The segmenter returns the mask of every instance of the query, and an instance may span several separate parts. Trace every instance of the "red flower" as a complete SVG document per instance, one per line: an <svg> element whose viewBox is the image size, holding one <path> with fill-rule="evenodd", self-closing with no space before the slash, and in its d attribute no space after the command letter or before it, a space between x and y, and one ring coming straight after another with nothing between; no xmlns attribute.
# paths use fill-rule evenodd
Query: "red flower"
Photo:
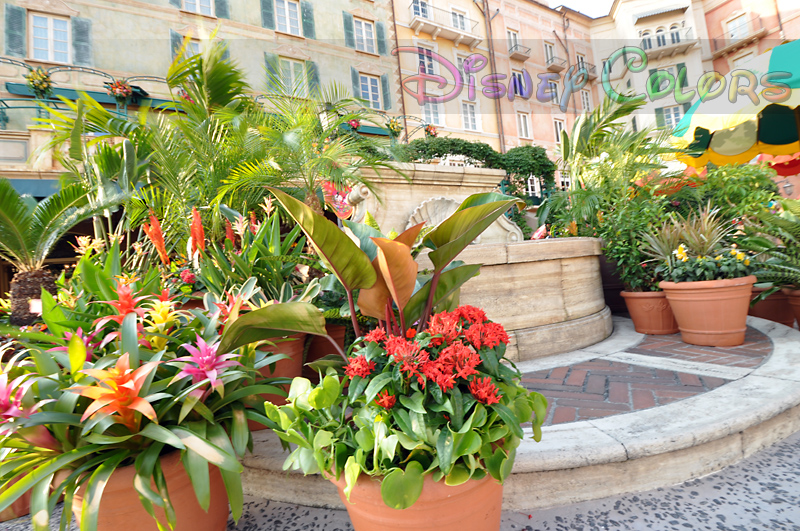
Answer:
<svg viewBox="0 0 800 531"><path fill-rule="evenodd" d="M416 329L412 328L409 328L406 332L406 338L411 339L415 337L416 335Z"/></svg>
<svg viewBox="0 0 800 531"><path fill-rule="evenodd" d="M379 343L386 339L386 334L383 328L380 327L373 330L366 334L365 338L364 338L366 342L370 342Z"/></svg>
<svg viewBox="0 0 800 531"><path fill-rule="evenodd" d="M481 362L481 358L476 352L459 340L446 348L441 352L440 359L444 358L451 364L456 377L462 378L466 380L470 376L478 373L476 368Z"/></svg>
<svg viewBox="0 0 800 531"><path fill-rule="evenodd" d="M464 305L457 308L454 312L456 314L461 318L472 324L483 323L487 321L487 318L485 312L479 308L467 305Z"/></svg>
<svg viewBox="0 0 800 531"><path fill-rule="evenodd" d="M359 376L364 378L370 375L375 368L375 363L372 361L368 361L363 354L349 359L349 363L345 367L345 374L351 377Z"/></svg>
<svg viewBox="0 0 800 531"><path fill-rule="evenodd" d="M469 389L474 398L480 402L487 405L499 403L498 390L496 386L491 381L490 376L485 378L477 378L470 382Z"/></svg>
<svg viewBox="0 0 800 531"><path fill-rule="evenodd" d="M180 276L181 280L185 283L188 284L192 284L196 282L196 277L193 272L187 269L181 271Z"/></svg>
<svg viewBox="0 0 800 531"><path fill-rule="evenodd" d="M145 223L142 228L153 244L161 260L164 265L169 265L170 261L166 250L162 230L159 221L152 212L149 217L150 221L150 224Z"/></svg>
<svg viewBox="0 0 800 531"><path fill-rule="evenodd" d="M204 251L205 249L205 236L201 216L195 207L192 208L192 219L190 231L192 242L192 252L195 253L199 250Z"/></svg>
<svg viewBox="0 0 800 531"><path fill-rule="evenodd" d="M232 225L230 221L226 220L226 239L230 240L233 246L235 247L236 241L236 237L234 233Z"/></svg>
<svg viewBox="0 0 800 531"><path fill-rule="evenodd" d="M510 339L501 324L489 322L482 324L474 324L465 332L465 336L470 343L477 349L481 349L482 347L493 348L501 343L508 344Z"/></svg>
<svg viewBox="0 0 800 531"><path fill-rule="evenodd" d="M395 405L396 401L396 397L389 394L388 390L384 390L378 394L374 401L376 405L380 406L386 409L391 409Z"/></svg>
<svg viewBox="0 0 800 531"><path fill-rule="evenodd" d="M427 332L432 335L431 344L435 346L439 346L443 344L448 344L455 340L459 334L459 316L456 312L450 313L446 312L442 312L432 316Z"/></svg>
<svg viewBox="0 0 800 531"><path fill-rule="evenodd" d="M390 336L386 344L387 353L392 356L395 362L400 365L400 371L406 374L407 379L417 376L419 384L424 385L424 380L420 371L421 366L429 361L429 354L425 350L421 350L418 342L410 342L400 337Z"/></svg>
<svg viewBox="0 0 800 531"><path fill-rule="evenodd" d="M250 228L252 235L256 235L260 227L260 224L257 219L255 212L250 212Z"/></svg>

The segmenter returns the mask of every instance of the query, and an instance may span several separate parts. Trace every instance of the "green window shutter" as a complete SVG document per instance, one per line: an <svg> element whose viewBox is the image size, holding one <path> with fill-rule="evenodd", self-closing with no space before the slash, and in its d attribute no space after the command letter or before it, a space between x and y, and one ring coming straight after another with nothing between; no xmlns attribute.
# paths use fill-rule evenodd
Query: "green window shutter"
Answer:
<svg viewBox="0 0 800 531"><path fill-rule="evenodd" d="M343 21L344 29L345 45L350 48L355 48L355 40L354 19L353 15L347 12L343 12Z"/></svg>
<svg viewBox="0 0 800 531"><path fill-rule="evenodd" d="M356 98L361 98L360 83L360 75L358 71L353 67L351 67L351 77L353 92L353 96Z"/></svg>
<svg viewBox="0 0 800 531"><path fill-rule="evenodd" d="M312 96L319 92L320 85L319 72L317 65L312 61L305 61L306 66L308 81L309 91Z"/></svg>
<svg viewBox="0 0 800 531"><path fill-rule="evenodd" d="M182 7L182 0L169 0L169 3L173 6L179 9L183 8Z"/></svg>
<svg viewBox="0 0 800 531"><path fill-rule="evenodd" d="M179 33L173 30L170 30L170 43L171 55L173 59L176 57L182 46L183 38Z"/></svg>
<svg viewBox="0 0 800 531"><path fill-rule="evenodd" d="M656 91L658 87L656 85L656 79L653 75L659 70L655 69L650 69L647 83L651 90L655 92Z"/></svg>
<svg viewBox="0 0 800 531"><path fill-rule="evenodd" d="M304 0L300 2L301 13L301 17L303 34L305 38L315 39L315 26L313 4L308 1Z"/></svg>
<svg viewBox="0 0 800 531"><path fill-rule="evenodd" d="M217 18L221 18L230 19L228 0L215 0L215 15Z"/></svg>
<svg viewBox="0 0 800 531"><path fill-rule="evenodd" d="M92 66L91 20L85 18L71 17L72 31L73 64L80 66Z"/></svg>
<svg viewBox="0 0 800 531"><path fill-rule="evenodd" d="M391 110L392 104L389 75L384 73L381 77L382 94L383 104L383 110Z"/></svg>
<svg viewBox="0 0 800 531"><path fill-rule="evenodd" d="M686 69L685 63L677 63L677 74L680 81L680 88L684 88L688 86L688 72ZM682 74L683 71L683 76Z"/></svg>
<svg viewBox="0 0 800 531"><path fill-rule="evenodd" d="M265 64L267 76L267 80L266 83L268 92L277 92L279 86L278 81L280 78L280 68L278 55L273 53L265 52Z"/></svg>
<svg viewBox="0 0 800 531"><path fill-rule="evenodd" d="M656 121L657 127L661 128L665 127L664 112L663 108L657 108L655 111Z"/></svg>
<svg viewBox="0 0 800 531"><path fill-rule="evenodd" d="M276 26L275 25L275 15L274 0L261 0L261 7L262 27L274 30Z"/></svg>
<svg viewBox="0 0 800 531"><path fill-rule="evenodd" d="M26 26L27 12L25 8L5 3L5 55L16 57L26 57Z"/></svg>
<svg viewBox="0 0 800 531"><path fill-rule="evenodd" d="M387 55L388 49L386 38L386 30L385 23L380 21L376 23L376 29L377 47L379 55Z"/></svg>
<svg viewBox="0 0 800 531"><path fill-rule="evenodd" d="M690 100L689 102L685 102L683 105L683 112L684 114L688 113L688 112L692 105L692 103Z"/></svg>

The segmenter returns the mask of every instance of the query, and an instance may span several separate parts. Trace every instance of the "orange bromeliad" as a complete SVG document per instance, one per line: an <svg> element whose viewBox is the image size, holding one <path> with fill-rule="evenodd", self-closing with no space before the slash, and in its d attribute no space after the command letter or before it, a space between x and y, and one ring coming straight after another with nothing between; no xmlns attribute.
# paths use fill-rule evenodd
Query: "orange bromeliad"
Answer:
<svg viewBox="0 0 800 531"><path fill-rule="evenodd" d="M151 213L149 217L150 221L150 224L145 223L142 227L144 231L153 244L161 260L164 265L169 265L170 260L166 250L163 234L160 224L155 215Z"/></svg>
<svg viewBox="0 0 800 531"><path fill-rule="evenodd" d="M140 317L144 317L146 309L137 306L138 302L148 297L142 296L134 298L131 286L118 282L116 292L118 297L118 301L97 301L112 306L117 309L119 315L101 317L95 321L93 325L98 329L108 322L113 321L121 325L126 315L132 312L136 313Z"/></svg>

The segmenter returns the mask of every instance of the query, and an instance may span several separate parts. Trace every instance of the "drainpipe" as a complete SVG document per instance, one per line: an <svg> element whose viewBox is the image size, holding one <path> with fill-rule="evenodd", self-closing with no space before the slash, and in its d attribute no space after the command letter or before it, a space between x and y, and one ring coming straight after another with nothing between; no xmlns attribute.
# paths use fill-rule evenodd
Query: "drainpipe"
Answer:
<svg viewBox="0 0 800 531"><path fill-rule="evenodd" d="M778 0L774 0L774 5L775 5L778 24L779 25L780 35L781 40L784 41L785 39L785 34L779 9Z"/></svg>
<svg viewBox="0 0 800 531"><path fill-rule="evenodd" d="M483 0L483 8L482 13L484 17L486 25L487 36L489 47L489 56L491 72L497 73L495 52L494 48L493 35L491 23L493 17L490 17L488 0ZM500 153L506 153L505 138L502 117L500 98L495 98L495 110L497 118L500 147Z"/></svg>
<svg viewBox="0 0 800 531"><path fill-rule="evenodd" d="M404 129L406 133L406 141L408 142L409 139L408 132L407 116L405 102L405 93L402 88L402 84L403 80L402 75L402 71L399 52L397 55L397 70L398 76L397 78L400 85L400 109L402 117ZM397 30L395 5L395 1L391 0L390 2L392 18L392 24L394 32L394 37L395 49L399 48L398 34Z"/></svg>

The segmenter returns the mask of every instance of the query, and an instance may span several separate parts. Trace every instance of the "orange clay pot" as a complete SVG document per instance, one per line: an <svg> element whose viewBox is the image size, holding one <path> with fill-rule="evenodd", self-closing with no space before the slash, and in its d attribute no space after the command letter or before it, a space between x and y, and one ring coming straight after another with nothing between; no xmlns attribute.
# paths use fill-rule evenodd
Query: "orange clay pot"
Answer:
<svg viewBox="0 0 800 531"><path fill-rule="evenodd" d="M0 522L4 522L8 520L12 520L30 514L30 507L31 491L28 490L19 498L7 508L0 512ZM15 483L21 479L21 477L11 483Z"/></svg>
<svg viewBox="0 0 800 531"><path fill-rule="evenodd" d="M790 305L788 293L779 291L772 294L765 299L757 303L749 308L749 315L773 321L790 327L794 327L795 316ZM753 294L754 297L768 288L763 288L753 287Z"/></svg>
<svg viewBox="0 0 800 531"><path fill-rule="evenodd" d="M795 319L796 319L800 325L800 289L793 289L785 288L781 291L788 297L788 302L794 314Z"/></svg>
<svg viewBox="0 0 800 531"><path fill-rule="evenodd" d="M290 358L281 360L274 364L274 371L270 371L270 365L260 368L259 372L263 378L292 378L301 376L303 367L303 357L306 334L298 333L283 338L279 341L274 339L275 347L263 347L259 350L264 352L285 354ZM283 405L287 403L286 398L275 394L261 394L262 398L277 405ZM263 424L252 421L247 421L251 431L259 431L267 428ZM280 386L288 392L289 384Z"/></svg>
<svg viewBox="0 0 800 531"><path fill-rule="evenodd" d="M503 487L489 475L480 480L470 480L459 486L447 486L443 481L434 482L429 474L425 476L423 490L417 502L409 508L402 510L393 509L385 505L380 493L381 481L362 474L347 501L343 491L346 485L344 475L334 482L338 488L340 497L346 507L355 531L496 531L500 529Z"/></svg>
<svg viewBox="0 0 800 531"><path fill-rule="evenodd" d="M219 469L213 465L209 465L210 479L210 503L208 512L204 511L199 504L189 477L180 460L180 452L176 451L161 457L160 464L165 477L170 499L176 514L176 524L175 531L225 531L229 512L228 499ZM157 531L158 527L155 521L142 506L134 486L135 467L131 465L116 470L110 478L104 490L99 508L97 531ZM80 526L83 488L75 492L72 508L76 521ZM160 508L154 508L162 523L166 524L166 518ZM155 490L155 483L151 481L151 486Z"/></svg>
<svg viewBox="0 0 800 531"><path fill-rule="evenodd" d="M752 275L745 277L709 281L677 282L661 281L659 287L665 292L680 329L682 341L689 344L705 346L734 346L743 344L746 330L746 322L749 306L752 296L752 287L757 279Z"/></svg>
<svg viewBox="0 0 800 531"><path fill-rule="evenodd" d="M676 334L679 330L674 315L663 291L657 292L652 291L642 292L634 292L622 291L621 296L625 299L625 303L634 325L636 332L643 334L657 335Z"/></svg>
<svg viewBox="0 0 800 531"><path fill-rule="evenodd" d="M320 336L311 336L310 343L305 363L310 363L329 355L338 353L327 338ZM326 333L332 338L340 348L344 351L344 346L346 327L340 325L330 324L326 324ZM302 371L302 376L316 383L319 379L318 372L303 364Z"/></svg>

